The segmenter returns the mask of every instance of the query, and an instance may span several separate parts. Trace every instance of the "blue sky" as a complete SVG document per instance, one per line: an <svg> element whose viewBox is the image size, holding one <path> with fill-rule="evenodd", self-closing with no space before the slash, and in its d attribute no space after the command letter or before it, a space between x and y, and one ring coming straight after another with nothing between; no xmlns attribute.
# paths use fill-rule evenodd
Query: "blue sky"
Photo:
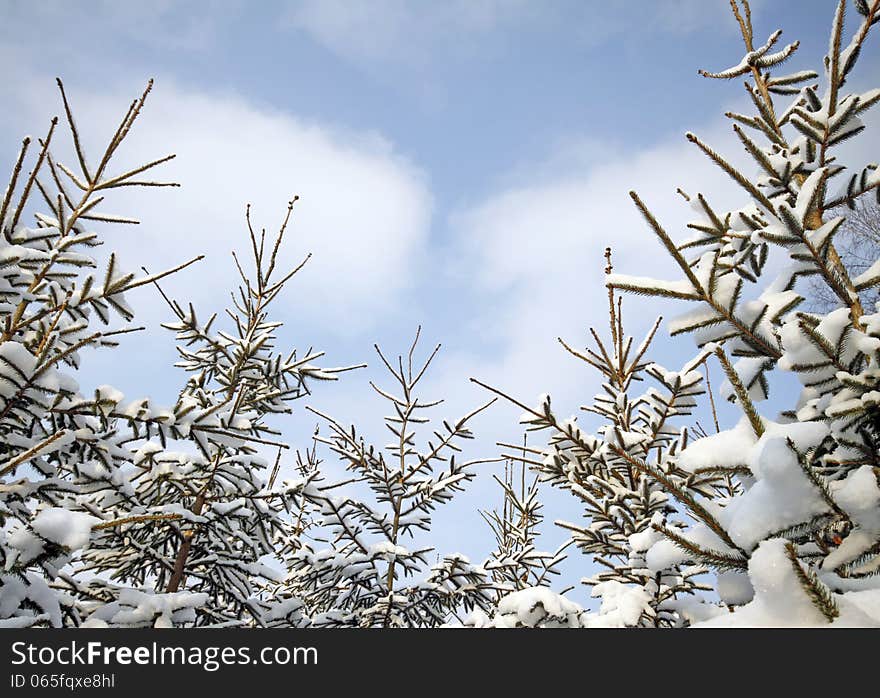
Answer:
<svg viewBox="0 0 880 698"><path fill-rule="evenodd" d="M627 191L636 187L671 231L681 231L690 215L674 188L711 193L720 206L743 202L734 185L683 140L691 129L731 157L743 159L721 114L744 103L742 85L700 79L697 68L719 69L738 62L743 48L726 0L593 1L451 0L447 2L308 0L293 2L40 2L0 0L0 58L5 66L2 159L10 166L21 133L38 133L60 107L53 78L63 76L92 153L148 77L156 77L155 92L123 156L133 162L176 151L164 175L183 184L178 190L126 192L109 207L143 220L139 229L114 231L110 238L125 264L157 269L207 251L207 261L167 283L170 293L212 311L234 280L228 250L244 244L244 204L253 201L255 220L274 227L292 193L300 194L286 255L290 263L312 250L315 257L291 285L281 312L284 342L327 349L329 365L368 361L372 366L316 393L311 403L346 422L355 420L384 444L380 421L385 412L366 385L377 373L373 341L392 353L404 350L418 323L424 326L424 348L440 340L445 348L425 389L448 399L443 416L462 414L485 398L466 378L474 374L530 402L543 391L572 413L596 392L596 378L558 350L557 335L581 344L588 324L605 325L601 250L612 244L618 270L660 276L672 269L629 202ZM113 383L132 398L146 394L171 402L181 379L167 368L174 359L173 340L157 326L167 315L159 300L145 292L132 300L149 332L123 346L129 361L97 359L80 380ZM790 69L820 68L835 3L827 0L763 0L752 2L757 39L782 26L785 40L802 42ZM497 494L483 476L469 494L437 517L440 546L481 557L491 542L475 510ZM516 438L518 410L499 405L474 425L479 437L470 454L491 457L496 440ZM630 299L628 315L633 333L642 332L667 305ZM656 358L673 369L693 353L691 341L662 339ZM300 408L282 427L300 446L315 424ZM878 73L875 41L864 54L856 83ZM548 518L578 516L562 499L549 497Z"/></svg>

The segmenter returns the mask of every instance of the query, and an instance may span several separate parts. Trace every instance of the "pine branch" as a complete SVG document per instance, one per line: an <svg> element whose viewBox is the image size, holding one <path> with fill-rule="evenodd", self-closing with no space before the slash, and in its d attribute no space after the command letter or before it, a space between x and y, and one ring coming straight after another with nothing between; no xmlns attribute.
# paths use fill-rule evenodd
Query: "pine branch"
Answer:
<svg viewBox="0 0 880 698"><path fill-rule="evenodd" d="M797 545L788 541L785 546L786 555L790 562L793 570L803 590L815 607L819 610L830 624L839 617L840 612L832 592L825 584L820 581L812 568L803 566L798 558Z"/></svg>
<svg viewBox="0 0 880 698"><path fill-rule="evenodd" d="M669 475L641 460L631 455L617 446L611 444L610 449L641 472L657 481L672 495L691 510L694 515L700 520L728 546L746 557L745 553L731 538L719 521L689 492L684 488L678 485Z"/></svg>
<svg viewBox="0 0 880 698"><path fill-rule="evenodd" d="M682 536L665 526L653 523L652 528L662 534L680 548L692 556L697 560L721 571L729 571L733 570L746 571L748 567L748 560L743 557L705 548Z"/></svg>
<svg viewBox="0 0 880 698"><path fill-rule="evenodd" d="M825 481L816 471L809 462L806 456L801 454L797 449L791 438L787 438L786 441L789 448L795 455L798 463L802 471L811 483L819 492L826 505L839 516L843 520L849 521L849 517L839 506L834 499L830 489Z"/></svg>
<svg viewBox="0 0 880 698"><path fill-rule="evenodd" d="M715 354L734 390L740 405L747 417L754 433L759 438L763 435L764 431L763 421L757 412L750 398L746 389L732 365L730 364L724 351L721 346L717 346L715 350Z"/></svg>

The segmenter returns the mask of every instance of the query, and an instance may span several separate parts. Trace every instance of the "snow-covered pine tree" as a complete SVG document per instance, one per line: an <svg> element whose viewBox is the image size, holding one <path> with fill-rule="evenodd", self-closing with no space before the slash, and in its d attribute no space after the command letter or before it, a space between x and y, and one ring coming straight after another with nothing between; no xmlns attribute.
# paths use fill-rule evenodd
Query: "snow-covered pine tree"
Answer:
<svg viewBox="0 0 880 698"><path fill-rule="evenodd" d="M560 573L559 566L566 558L564 551L572 544L570 538L553 553L540 550L536 547L543 519L543 504L540 499L540 477L528 473L526 438L516 459L505 459L504 479L492 474L502 491L502 508L480 512L492 531L497 545L482 565L494 581L495 605L491 614L478 607L464 619L463 625L476 628L501 627L581 627L583 608L563 597L565 590L558 594L550 589L551 577Z"/></svg>
<svg viewBox="0 0 880 698"><path fill-rule="evenodd" d="M86 227L92 222L135 223L97 210L107 191L124 186L164 186L139 177L172 155L115 176L109 172L111 161L141 112L151 87L132 103L96 166L89 166L63 87L62 97L78 163L76 171L54 160L48 149L57 121L41 144L35 167L17 190L29 140L24 144L2 203L3 260L0 353L0 522L4 528L0 549L0 622L9 625L151 625L259 622L266 606L259 598L259 583L270 574L260 559L273 551L275 537L290 537L288 510L307 481L272 488L259 473L268 466L257 450L282 448L266 418L289 411L289 403L307 393L307 381L335 378L337 370L322 371L310 364L319 354L278 353L273 346L277 323L270 320L266 310L296 270L280 276L275 264L288 218L274 241L250 230L254 270L249 274L238 264L242 282L229 312L230 330L213 331L214 317L201 324L193 309L168 300L176 319L168 326L179 335L181 366L192 374L172 408L163 408L146 399L128 401L109 385L82 392L73 377L84 349L116 346L116 336L133 329L94 329L95 319L107 326L113 312L126 322L134 317L124 292L157 282L175 270L139 278L120 271L113 253L102 276L89 272L96 264L85 252L103 241ZM36 228L27 228L21 219L36 191L50 213L36 213Z"/></svg>
<svg viewBox="0 0 880 698"><path fill-rule="evenodd" d="M571 533L574 544L604 569L594 576L583 580L603 602L597 615L583 615L580 622L589 626L640 626L665 627L685 624L692 618L695 593L704 587L694 578L706 572L702 564L674 564L658 569L647 569L644 552L660 537L662 531L676 532L682 526L675 519L676 510L656 476L688 488L711 491L720 484L714 476L693 477L679 471L674 462L688 441L688 429L676 425L676 421L690 414L703 390L703 378L697 367L707 358L703 354L677 372L670 372L645 358L661 321L657 320L638 347L625 331L621 300L608 288L610 337L604 342L594 328L590 331L596 347L579 351L560 339L565 350L603 375L602 391L584 411L600 416L604 423L596 436L586 433L574 418L560 419L552 409L550 395L541 396L537 409L527 407L489 386L481 384L527 410L521 421L532 431L549 431L549 445L544 449L533 449L522 459L536 469L542 479L573 494L585 506L584 523L556 522ZM647 378L655 384L636 397L632 395L635 386ZM606 249L606 275L611 273L611 249Z"/></svg>
<svg viewBox="0 0 880 698"><path fill-rule="evenodd" d="M702 193L693 202L700 219L688 225L696 234L677 245L634 192L633 200L682 272L682 280L669 281L614 275L611 286L647 295L678 298L693 303L695 309L670 324L672 334L692 332L701 348L714 352L729 379L724 389L745 413L737 427L693 442L678 460L678 467L692 473L725 472L739 478L743 488L729 497L709 498L656 478L687 507L696 522L684 536L678 531L653 545L646 558L652 568L691 558L717 568L720 599L738 610L710 622L718 624L880 624L876 601L880 595L880 390L880 316L875 308L864 308L859 294L880 284L880 261L876 260L855 276L834 249L834 236L857 199L879 195L880 171L874 162L854 170L841 163L835 147L865 130L861 116L880 101L880 89L856 94L844 91L861 49L880 17L880 0L856 0L856 29L848 45L844 41L845 0L839 2L834 15L822 89L812 82L819 76L810 70L780 76L770 73L796 51L797 43L771 53L782 32L774 32L765 44L755 48L749 3L730 1L747 53L735 66L717 73L700 72L715 79L746 77L746 89L756 110L752 115L729 113L735 132L758 169L754 177L742 172L692 133L686 137L738 183L749 201L737 211L716 211ZM756 404L767 396L771 371L792 371L805 387L775 422L759 414ZM830 312L800 312L799 278L810 276L826 286L838 303ZM782 268L769 282L764 270Z"/></svg>
<svg viewBox="0 0 880 698"><path fill-rule="evenodd" d="M114 397L106 397L102 405L109 420L129 420L139 440L127 477L132 486L130 500L100 503L100 512L120 506L114 517L172 515L153 526L116 526L105 530L83 555L84 570L101 575L84 587L85 594L103 599L117 593L116 583L145 592L184 598L183 592L200 597L191 621L198 625L263 624L268 605L261 591L271 580L277 582L278 571L266 562L283 542L296 534L290 518L304 506L300 498L311 478L274 486L282 451L288 448L268 420L291 411L291 403L308 394L310 382L332 380L347 368L319 369L313 363L323 352L278 351L275 338L281 323L270 318L270 306L309 257L292 270L279 270L278 257L297 197L293 199L274 239L254 230L248 206L246 218L250 240L250 266L232 252L240 283L225 314L229 328L216 329L217 313L202 321L191 303L185 306L162 294L176 319L164 326L176 333L181 368L190 374L171 412L159 412L147 401L124 405ZM93 622L111 622L118 615L127 619L133 615L122 598L92 613ZM273 476L261 449L278 450ZM150 611L147 596L137 596L145 612Z"/></svg>
<svg viewBox="0 0 880 698"><path fill-rule="evenodd" d="M407 547L406 540L419 541L431 528L431 512L454 497L475 475L474 466L498 459L460 460L461 442L474 438L468 424L494 400L453 421L443 420L434 428L427 413L443 400L423 400L416 389L441 347L437 346L420 366L414 364L420 331L407 353L392 364L376 345L378 356L395 382L392 389L370 384L393 412L383 420L394 438L383 450L367 443L354 426L347 428L334 418L312 409L330 428L330 436L316 437L334 452L354 476L339 483L314 482L304 492L314 504L312 544L307 541L289 559L289 574L279 593L292 601L301 600L311 625L321 627L434 627L451 621L477 607L485 609L492 607L494 583L485 570L458 554L447 554L432 565L433 547ZM423 448L417 445L418 429L431 429ZM366 487L373 502L362 491Z"/></svg>
<svg viewBox="0 0 880 698"><path fill-rule="evenodd" d="M102 490L125 491L124 483L114 479L129 437L105 421L103 396L113 391L99 387L92 398L82 396L73 376L87 350L116 347L120 335L138 330L127 325L112 329L111 320L131 321L133 314L124 294L187 266L191 261L165 273L139 278L119 270L114 254L110 255L103 273L93 271L98 265L89 252L103 242L100 235L88 228L98 223L134 225L137 221L101 212L105 197L115 189L131 186L177 186L143 179L144 174L175 156L169 155L127 171L111 174L115 156L139 117L152 85L131 103L96 165L88 165L63 85L57 81L78 163L73 169L55 160L49 150L59 122L55 117L45 137L37 140L37 155L28 175L22 176L33 142L25 137L0 207L0 424L0 625L14 626L78 624L82 618L74 598L55 587L72 556L88 544L94 532L122 525L112 515L92 511L89 504ZM69 411L77 403L83 406L74 414ZM24 222L34 214L33 228Z"/></svg>
<svg viewBox="0 0 880 698"><path fill-rule="evenodd" d="M540 498L539 475L529 475L527 465L527 442L525 438L518 459L506 459L503 479L493 475L502 492L502 508L480 512L494 535L496 546L483 565L495 581L498 600L512 592L539 586L549 586L552 576L560 574L558 567L565 559L564 551L569 545L569 541L552 553L539 550L536 545L544 519L543 510L544 506Z"/></svg>

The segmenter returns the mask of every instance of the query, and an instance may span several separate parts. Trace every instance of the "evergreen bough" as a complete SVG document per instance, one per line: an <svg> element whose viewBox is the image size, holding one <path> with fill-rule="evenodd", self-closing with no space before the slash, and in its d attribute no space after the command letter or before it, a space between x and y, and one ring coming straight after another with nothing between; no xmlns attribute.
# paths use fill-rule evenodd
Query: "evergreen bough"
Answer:
<svg viewBox="0 0 880 698"><path fill-rule="evenodd" d="M880 1L855 2L857 29L848 43L844 38L845 0L837 3L822 79L812 70L776 76L776 68L796 52L797 42L771 54L782 32L774 32L765 45L755 49L749 3L730 1L747 53L730 69L700 73L715 80L743 77L754 113L728 113L734 131L759 173L747 175L693 133L686 137L740 185L746 200L739 210L719 211L702 192L689 199L699 218L688 225L693 235L675 243L636 192L630 194L652 230L681 270L681 279L668 281L614 274L609 280L610 287L651 296L680 298L694 307L670 324L671 334L692 333L700 347L713 352L728 378L723 391L743 410L743 421L735 428L697 440L677 460L678 467L696 477L705 472L730 472L740 487L720 496L666 487L696 520L686 533L670 532L647 553L656 559L700 561L718 570L718 592L735 613L718 617L717 624L870 623L858 601L880 593L880 510L878 416L880 344L880 315L861 301L880 283L880 259L853 273L835 249L835 235L861 199L880 197L880 172L876 163L845 165L838 158L836 146L864 132L863 115L880 101L880 88L861 93L845 91L861 50L880 16ZM768 397L773 372L793 372L803 385L802 395L773 421L761 415L760 402ZM802 310L803 301L818 284L837 304L823 313ZM773 570L787 569L792 573L768 583ZM745 556L741 570L727 561ZM710 545L717 560L700 551ZM782 270L768 279L768 269ZM814 611L803 611L804 599ZM813 286L799 282L809 276Z"/></svg>

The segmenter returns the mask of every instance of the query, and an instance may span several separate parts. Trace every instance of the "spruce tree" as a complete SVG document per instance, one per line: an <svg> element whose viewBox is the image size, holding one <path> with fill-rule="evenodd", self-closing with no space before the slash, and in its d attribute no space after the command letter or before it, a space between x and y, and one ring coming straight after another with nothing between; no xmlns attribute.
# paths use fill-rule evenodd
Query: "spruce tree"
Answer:
<svg viewBox="0 0 880 698"><path fill-rule="evenodd" d="M268 309L298 268L283 274L275 267L293 202L275 239L250 229L251 271L234 259L242 281L226 314L228 329L215 330L216 314L203 323L193 307L166 298L174 319L166 326L178 335L181 368L190 374L174 405L165 408L147 399L128 400L110 385L81 390L73 376L90 349L116 347L120 335L138 328L100 329L118 318L127 323L135 315L124 294L139 287L152 286L190 261L164 273L141 276L122 271L112 253L101 275L90 271L97 265L87 252L103 240L88 227L97 223L133 224L137 221L100 212L105 193L125 186L167 186L141 177L174 156L167 156L119 174L111 174L112 161L143 109L152 84L130 106L96 166L90 166L64 89L58 82L77 161L75 169L54 160L49 149L57 119L43 139L33 168L22 184L20 176L30 143L25 140L0 209L3 253L0 353L0 523L3 527L0 555L0 622L9 625L216 625L264 622L266 579L277 576L264 561L291 532L288 512L296 508L306 481L274 487L263 452L285 449L267 418L289 412L291 402L307 394L311 382L335 379L340 369L321 370L312 364L321 354L276 351L275 334L280 324L270 319ZM34 211L36 227L24 224L25 211Z"/></svg>
<svg viewBox="0 0 880 698"><path fill-rule="evenodd" d="M583 411L600 417L603 423L595 436L585 431L574 418L564 419L556 415L549 395L542 396L536 409L529 407L488 386L483 386L512 400L526 411L521 420L529 430L550 432L546 449L532 449L522 460L531 464L543 480L574 495L584 505L584 522L556 522L571 533L572 542L602 569L595 575L583 580L602 601L598 615L581 615L580 623L589 626L670 626L686 624L699 609L693 602L696 591L706 588L695 579L706 571L702 564L674 564L658 569L647 569L644 552L664 533L675 536L682 526L675 518L676 510L661 482L681 482L683 487L712 491L719 484L714 477L693 478L676 468L676 458L688 443L688 430L680 425L680 418L690 416L703 389L703 378L697 367L707 358L704 353L677 372L670 372L646 358L660 324L659 318L639 345L624 330L622 301L608 288L609 337L604 341L595 329L590 330L595 347L577 350L560 338L564 350L603 375L602 391ZM649 379L653 384L641 394L634 395L636 385ZM611 249L606 249L606 275L611 273Z"/></svg>
<svg viewBox="0 0 880 698"><path fill-rule="evenodd" d="M528 452L526 438L514 458L505 459L504 478L493 475L502 492L502 508L480 512L495 537L496 546L483 564L483 569L493 581L495 604L490 614L482 608L475 608L462 622L467 627L580 627L584 609L550 588L553 578L560 574L560 565L566 558L565 551L572 542L567 541L553 552L544 551L536 548L544 518L544 506L540 498L540 476L528 473Z"/></svg>
<svg viewBox="0 0 880 698"><path fill-rule="evenodd" d="M129 435L105 418L106 399L117 394L107 386L83 394L73 376L90 350L116 348L121 335L139 330L127 324L134 316L124 294L187 266L140 278L120 270L113 253L100 273L91 252L104 241L91 228L97 224L135 225L137 221L103 212L104 198L123 186L157 187L177 185L144 179L145 173L175 157L171 154L127 171L112 173L114 158L140 115L153 84L131 103L96 164L89 166L65 91L60 79L58 85L78 164L71 168L54 159L50 149L59 127L54 117L44 139L24 139L0 206L0 242L2 258L0 289L0 523L4 531L0 543L0 623L7 626L79 624L83 617L75 595L67 593L71 560L100 532L124 525L111 512L96 511L93 503L103 497L124 498L129 489L118 475L119 465L129 451ZM35 145L37 153L27 176L22 175ZM143 525L151 517L128 520L130 525Z"/></svg>
<svg viewBox="0 0 880 698"><path fill-rule="evenodd" d="M220 330L216 312L203 321L191 303L185 306L163 295L175 319L164 326L176 334L180 359L177 366L189 374L168 419L157 413L147 401L125 406L117 402L104 406L113 420L135 413L134 428L142 430L130 477L134 500L119 503L124 509L115 515L172 515L168 520L151 526L115 527L104 532L83 555L85 570L107 574L111 580L167 595L196 594L202 598L194 622L200 625L261 624L267 607L261 590L268 581L278 581L278 568L266 563L280 542L290 535L289 515L299 507L303 482L276 486L270 463L260 449L276 450L276 466L287 447L268 419L292 412L291 403L309 394L311 382L334 380L343 369L321 369L313 364L323 353L278 350L276 334L282 323L270 319L271 306L309 257L292 270L279 271L278 257L297 198L293 199L274 238L252 227L249 207L246 216L250 242L250 265L232 253L240 283L225 314L228 327ZM94 615L94 619L111 620L117 606L110 605ZM101 582L89 583L90 594Z"/></svg>
<svg viewBox="0 0 880 698"><path fill-rule="evenodd" d="M880 16L880 1L855 1L856 29L848 43L844 38L845 0L839 1L834 15L821 90L814 71L777 75L774 70L797 50L797 42L772 52L782 32L774 32L765 44L755 48L749 3L730 2L747 51L740 61L727 70L700 73L714 79L744 78L754 114L728 113L735 133L759 170L755 177L741 171L693 133L686 137L740 185L747 200L739 210L717 211L702 192L692 200L699 218L688 226L694 234L676 244L635 192L631 196L657 237L681 270L682 279L667 281L621 275L611 276L610 286L646 295L672 297L691 302L693 309L670 324L671 334L692 333L703 350L713 352L727 376L726 395L740 406L744 417L736 427L695 441L678 459L677 466L696 477L706 473L726 473L740 482L740 489L714 497L656 478L686 508L696 522L685 532L666 533L647 553L649 568L696 559L716 569L718 594L734 611L710 622L720 625L872 624L880 621L872 605L880 594L880 519L878 390L880 351L880 314L863 304L864 293L880 284L880 260L856 274L835 249L835 236L860 198L879 196L880 178L876 162L849 167L840 161L836 146L864 132L863 114L880 102L880 89L857 94L846 90L860 52ZM760 402L767 397L773 371L794 372L804 389L774 421L760 413ZM837 300L827 313L800 310L804 297L799 281L809 276ZM638 468L649 468L642 458L633 458ZM783 270L769 279L769 269Z"/></svg>
<svg viewBox="0 0 880 698"><path fill-rule="evenodd" d="M315 437L337 455L353 477L340 482L316 481L304 492L313 505L311 538L289 557L287 579L277 593L291 606L301 601L308 624L321 627L433 627L456 621L475 608L490 609L495 585L485 569L457 553L437 557L431 545L422 541L431 528L433 510L452 499L475 475L475 466L498 459L460 459L463 443L474 438L468 424L495 400L455 420L432 422L429 412L444 401L421 398L418 387L440 348L438 344L421 364L416 363L420 329L406 355L390 361L377 345L376 353L393 380L392 387L370 385L386 403L392 413L383 420L393 439L384 449L369 444L355 426L347 427L333 417L312 409L330 429L330 435ZM418 431L431 429L423 446L418 446Z"/></svg>
<svg viewBox="0 0 880 698"><path fill-rule="evenodd" d="M549 586L552 577L559 574L559 566L566 558L564 551L569 546L570 540L553 553L539 550L536 546L544 519L544 506L540 498L539 475L532 476L527 470L527 445L526 439L516 459L506 459L503 479L493 475L502 492L502 506L500 511L496 509L480 512L492 532L497 545L483 565L495 581L499 599L512 592L539 586Z"/></svg>

